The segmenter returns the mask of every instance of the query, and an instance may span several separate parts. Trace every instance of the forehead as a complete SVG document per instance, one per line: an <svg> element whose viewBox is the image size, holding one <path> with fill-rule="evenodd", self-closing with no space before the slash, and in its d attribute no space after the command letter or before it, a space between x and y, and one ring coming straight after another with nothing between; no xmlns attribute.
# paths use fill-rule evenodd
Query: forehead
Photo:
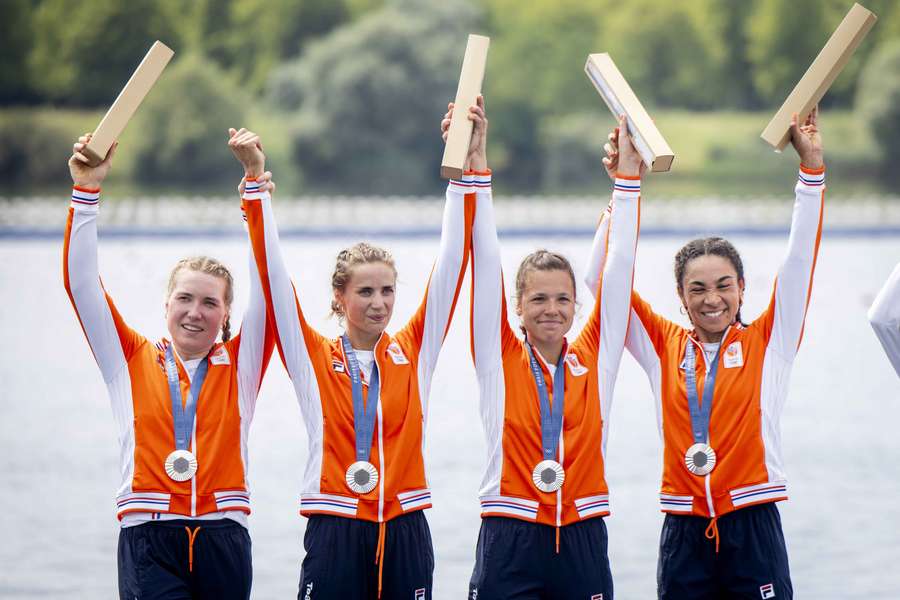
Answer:
<svg viewBox="0 0 900 600"><path fill-rule="evenodd" d="M525 279L525 285L524 294L529 295L541 293L551 295L566 293L571 295L575 293L572 279L568 271L559 269L549 270L538 270L534 269L527 272Z"/></svg>
<svg viewBox="0 0 900 600"><path fill-rule="evenodd" d="M393 268L382 262L376 262L372 263L366 263L357 265L352 268L348 284L355 287L381 287L394 285L396 277Z"/></svg>
<svg viewBox="0 0 900 600"><path fill-rule="evenodd" d="M703 255L690 260L685 267L684 278L685 282L700 281L707 283L713 283L726 276L731 276L737 279L737 272L730 260L724 257L716 255Z"/></svg>
<svg viewBox="0 0 900 600"><path fill-rule="evenodd" d="M222 278L203 272L190 269L180 269L176 275L173 293L182 292L187 292L197 296L204 296L224 298L225 293L226 283Z"/></svg>

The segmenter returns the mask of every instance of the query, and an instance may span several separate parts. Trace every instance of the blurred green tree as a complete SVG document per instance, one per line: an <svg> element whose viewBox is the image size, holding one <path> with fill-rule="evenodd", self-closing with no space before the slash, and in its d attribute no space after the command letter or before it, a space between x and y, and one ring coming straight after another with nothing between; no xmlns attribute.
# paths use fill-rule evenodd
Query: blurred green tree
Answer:
<svg viewBox="0 0 900 600"><path fill-rule="evenodd" d="M414 0L393 0L380 9L312 43L303 57L280 68L272 78L271 99L281 109L295 112L291 131L294 161L304 172L312 190L363 193L432 193L441 186L438 181L439 162L443 149L438 127L447 102L453 98L468 32L473 31L478 15L469 3L457 0L440 4L421 3Z"/></svg>
<svg viewBox="0 0 900 600"><path fill-rule="evenodd" d="M178 52L182 31L177 16L178 4L173 0L131 0L127 3L116 0L84 0L74 3L63 0L43 0L38 7L33 20L34 43L28 62L34 86L46 99L67 105L86 106L102 106L111 104L153 42L159 39Z"/></svg>
<svg viewBox="0 0 900 600"><path fill-rule="evenodd" d="M193 47L200 49L223 68L240 79L242 86L255 92L261 91L272 70L282 61L298 56L308 41L327 32L350 18L345 0L200 0L193 5L195 25L192 32Z"/></svg>
<svg viewBox="0 0 900 600"><path fill-rule="evenodd" d="M219 180L226 173L241 173L227 146L227 128L240 127L244 120L246 97L228 76L212 63L196 54L181 57L170 67L150 94L130 127L141 132L135 151L134 177L139 181L165 183L201 184Z"/></svg>
<svg viewBox="0 0 900 600"><path fill-rule="evenodd" d="M30 0L7 0L3 5L3 17L0 21L0 37L5 45L0 57L0 105L9 104L22 104L34 101L36 96L32 89L30 78L32 74L27 70L27 58L33 42L32 9Z"/></svg>
<svg viewBox="0 0 900 600"><path fill-rule="evenodd" d="M879 163L884 177L895 182L900 180L900 173L896 169L894 160L900 153L900 41L896 41L883 45L868 61L862 74L857 91L856 110L859 120L866 125L869 134L874 138L879 148Z"/></svg>

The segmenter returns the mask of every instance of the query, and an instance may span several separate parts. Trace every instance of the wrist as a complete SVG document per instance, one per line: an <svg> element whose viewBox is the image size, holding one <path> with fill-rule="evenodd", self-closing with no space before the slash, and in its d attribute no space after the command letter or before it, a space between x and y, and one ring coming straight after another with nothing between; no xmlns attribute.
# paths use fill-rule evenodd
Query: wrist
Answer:
<svg viewBox="0 0 900 600"><path fill-rule="evenodd" d="M83 190L83 191L98 192L100 191L102 181L100 180L75 179L73 182L73 187Z"/></svg>
<svg viewBox="0 0 900 600"><path fill-rule="evenodd" d="M248 179L255 179L262 175L265 172L264 165L258 166L245 166L245 177Z"/></svg>
<svg viewBox="0 0 900 600"><path fill-rule="evenodd" d="M822 153L815 153L801 157L801 166L811 170L818 170L824 168L824 162Z"/></svg>

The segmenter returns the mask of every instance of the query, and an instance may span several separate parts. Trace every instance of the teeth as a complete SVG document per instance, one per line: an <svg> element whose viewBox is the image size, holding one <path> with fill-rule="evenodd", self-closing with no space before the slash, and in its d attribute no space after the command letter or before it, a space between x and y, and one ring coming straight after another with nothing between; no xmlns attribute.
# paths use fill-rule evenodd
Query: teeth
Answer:
<svg viewBox="0 0 900 600"><path fill-rule="evenodd" d="M201 328L194 326L183 324L182 327L183 328L189 331L194 332L201 332L202 330Z"/></svg>
<svg viewBox="0 0 900 600"><path fill-rule="evenodd" d="M712 312L708 312L702 313L706 316L712 318L716 318L721 315L725 311L721 310L720 311Z"/></svg>

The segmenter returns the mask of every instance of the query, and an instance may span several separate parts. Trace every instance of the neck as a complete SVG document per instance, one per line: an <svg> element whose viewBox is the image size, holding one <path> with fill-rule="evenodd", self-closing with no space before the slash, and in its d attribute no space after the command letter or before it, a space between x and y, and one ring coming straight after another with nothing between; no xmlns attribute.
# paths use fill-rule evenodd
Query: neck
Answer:
<svg viewBox="0 0 900 600"><path fill-rule="evenodd" d="M563 348L564 339L559 341L545 342L529 341L534 348L540 353L543 358L554 366L558 361Z"/></svg>
<svg viewBox="0 0 900 600"><path fill-rule="evenodd" d="M346 332L350 340L352 347L357 350L374 350L375 347L382 333L374 334L369 334L359 331L352 327L347 327Z"/></svg>
<svg viewBox="0 0 900 600"><path fill-rule="evenodd" d="M705 330L701 328L695 328L695 331L699 340L703 343L720 343L727 329L720 332L712 332Z"/></svg>
<svg viewBox="0 0 900 600"><path fill-rule="evenodd" d="M179 358L183 361L193 360L207 356L212 348L211 346L205 350L198 352L193 352L193 353L186 351L181 348L173 341L172 343L175 350Z"/></svg>

